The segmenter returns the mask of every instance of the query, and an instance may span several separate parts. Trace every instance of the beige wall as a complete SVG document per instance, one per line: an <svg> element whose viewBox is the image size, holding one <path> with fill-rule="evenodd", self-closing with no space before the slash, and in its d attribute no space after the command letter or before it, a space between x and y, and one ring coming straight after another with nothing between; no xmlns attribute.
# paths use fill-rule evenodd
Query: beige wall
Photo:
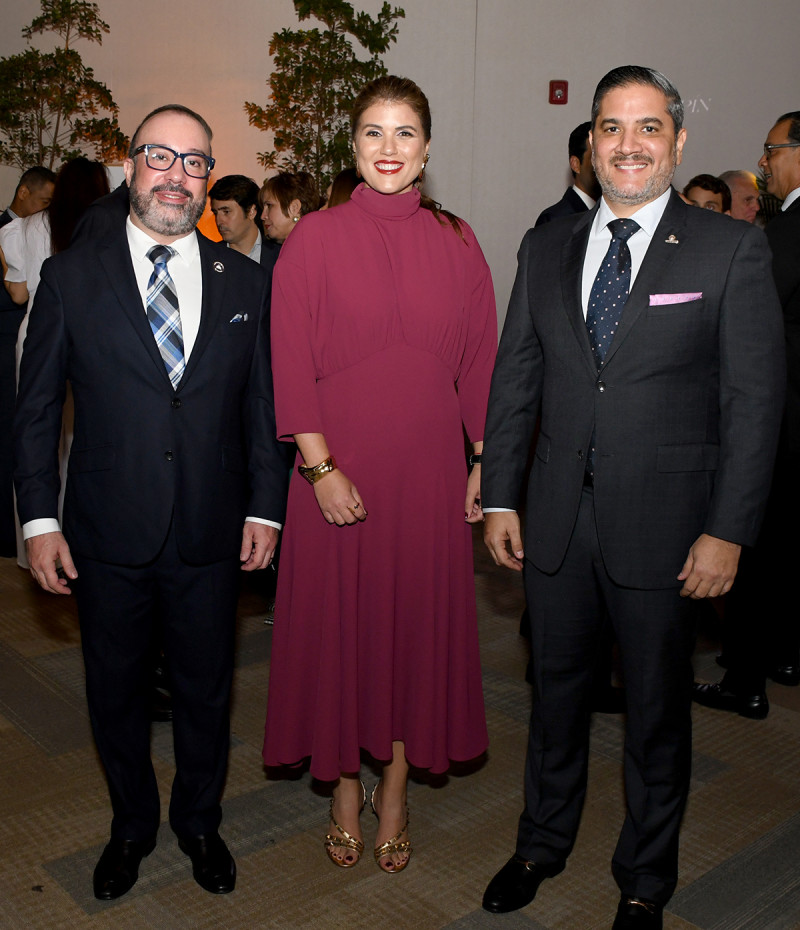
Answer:
<svg viewBox="0 0 800 930"><path fill-rule="evenodd" d="M397 42L386 57L390 70L414 78L429 95L433 111L433 137L429 192L474 225L493 271L501 317L512 285L517 244L540 210L560 197L568 181L566 145L570 130L587 118L594 85L607 70L622 63L647 64L666 72L688 103L686 157L675 178L680 185L695 173L742 167L754 169L763 139L777 114L800 107L800 63L796 51L797 0L768 0L757 5L745 0L672 0L670 4L612 0L600 4L586 0L398 0L406 11ZM269 137L249 127L242 106L245 99L266 102L269 66L268 43L273 31L296 23L291 0L238 0L225 4L205 0L131 3L120 0L100 0L101 14L112 28L102 47L79 44L84 59L113 90L124 131L130 133L147 109L174 100L198 109L214 127L217 175L240 172L262 179L255 152L269 147ZM0 55L22 50L19 29L38 13L38 0L18 0L5 14ZM547 104L548 81L569 80L569 103L561 107ZM0 167L0 204L9 201L17 173ZM355 7L376 14L381 0L353 0Z"/></svg>

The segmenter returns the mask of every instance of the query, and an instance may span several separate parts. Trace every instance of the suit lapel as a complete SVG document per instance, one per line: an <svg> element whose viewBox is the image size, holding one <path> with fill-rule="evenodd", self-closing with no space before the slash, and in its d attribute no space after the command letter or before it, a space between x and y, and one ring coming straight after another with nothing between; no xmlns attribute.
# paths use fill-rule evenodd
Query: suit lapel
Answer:
<svg viewBox="0 0 800 930"><path fill-rule="evenodd" d="M563 246L561 257L561 280L563 305L566 311L568 319L593 379L597 377L596 365L592 352L583 312L581 299L583 270L583 264L588 242L589 232L598 207L581 214L572 229L572 233Z"/></svg>
<svg viewBox="0 0 800 930"><path fill-rule="evenodd" d="M605 359L604 367L608 365L625 340L640 317L649 305L649 295L657 290L666 266L670 265L678 259L683 248L689 246L685 241L685 210L698 208L687 207L673 190L664 213L648 248L625 306L617 329Z"/></svg>
<svg viewBox="0 0 800 930"><path fill-rule="evenodd" d="M228 273L225 266L225 262L219 259L218 252L213 249L210 241L198 232L197 235L200 253L202 280L202 299L200 324L196 340L177 390L181 391L196 369L204 352L210 343L212 335L219 325L224 306L224 295Z"/></svg>
<svg viewBox="0 0 800 930"><path fill-rule="evenodd" d="M171 387L168 374L154 338L145 310L135 277L124 224L120 232L98 249L98 259L108 276L123 311L156 367L159 376Z"/></svg>

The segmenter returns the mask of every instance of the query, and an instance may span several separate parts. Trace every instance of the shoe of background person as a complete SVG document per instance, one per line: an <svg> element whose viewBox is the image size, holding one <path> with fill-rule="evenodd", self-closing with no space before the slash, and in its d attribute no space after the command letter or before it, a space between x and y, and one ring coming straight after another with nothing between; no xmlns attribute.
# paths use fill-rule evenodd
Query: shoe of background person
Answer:
<svg viewBox="0 0 800 930"><path fill-rule="evenodd" d="M769 703L765 693L743 694L731 690L725 687L723 682L713 684L709 683L694 682L692 697L696 703L715 709L736 713L744 717L752 719L765 719L769 712Z"/></svg>

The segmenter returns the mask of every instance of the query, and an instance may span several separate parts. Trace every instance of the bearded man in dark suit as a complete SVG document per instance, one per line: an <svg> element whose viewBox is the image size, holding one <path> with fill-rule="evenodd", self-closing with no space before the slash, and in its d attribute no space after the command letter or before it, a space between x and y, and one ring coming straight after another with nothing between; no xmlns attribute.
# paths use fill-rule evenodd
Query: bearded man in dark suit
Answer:
<svg viewBox="0 0 800 930"><path fill-rule="evenodd" d="M624 761L627 812L611 867L621 893L614 930L662 928L662 912L677 882L678 833L688 791L691 749L691 658L694 641L692 600L720 595L733 584L741 546L754 542L761 520L776 445L783 389L781 314L770 272L770 251L760 229L685 205L669 185L686 140L680 96L663 74L628 65L608 73L597 86L592 111L593 163L604 195L592 212L526 233L492 384L483 453L482 498L486 515L485 540L497 563L524 573L532 627L534 694L525 781L526 806L520 820L516 854L488 885L482 905L493 913L514 910L531 902L542 880L560 873L575 841L586 785L589 743L589 694L597 642L607 612L618 641L628 703ZM542 425L528 488L526 543L523 548L517 512L529 447L538 414Z"/></svg>
<svg viewBox="0 0 800 930"><path fill-rule="evenodd" d="M235 864L218 832L229 742L229 701L239 569L263 569L272 558L285 509L286 463L275 433L270 366L267 275L256 263L200 236L195 228L205 206L208 173L213 166L210 129L200 115L174 104L154 110L136 130L124 168L130 192L130 213L102 238L88 236L44 264L23 357L15 427L16 489L32 574L46 591L77 594L91 723L109 784L113 811L110 839L94 871L94 893L101 900L118 898L135 884L141 859L154 849L160 816L158 792L150 756L148 698L149 655L154 618L163 617L165 648L171 663L176 771L168 818L200 886L215 894L234 890ZM65 381L71 382L75 405L75 433L69 463L62 536L56 517L59 484L56 454Z"/></svg>

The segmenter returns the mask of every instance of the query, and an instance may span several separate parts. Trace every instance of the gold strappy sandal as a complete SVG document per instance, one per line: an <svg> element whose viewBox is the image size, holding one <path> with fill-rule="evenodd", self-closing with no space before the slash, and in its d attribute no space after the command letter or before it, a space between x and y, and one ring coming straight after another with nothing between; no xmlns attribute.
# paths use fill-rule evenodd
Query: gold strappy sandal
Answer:
<svg viewBox="0 0 800 930"><path fill-rule="evenodd" d="M324 844L326 852L331 862L339 868L351 868L358 864L364 849L364 843L347 832L335 819L333 809L335 799L331 799L330 806L330 819L334 825L337 834L326 833ZM352 861L340 859L333 855L333 850L342 848L354 851L358 856ZM361 781L362 795L362 801L359 813L363 810L366 800L366 789Z"/></svg>
<svg viewBox="0 0 800 930"><path fill-rule="evenodd" d="M409 823L409 811L406 807L406 816L404 825L398 833L389 840L374 849L375 860L381 870L388 874L398 873L405 869L410 861L412 850L411 842L407 840L403 841L399 840L407 831ZM380 863L382 859L399 853L407 855L405 861L397 866L390 862L385 866ZM376 817L380 819L375 806L375 796L378 785L372 790L370 802L372 810Z"/></svg>

